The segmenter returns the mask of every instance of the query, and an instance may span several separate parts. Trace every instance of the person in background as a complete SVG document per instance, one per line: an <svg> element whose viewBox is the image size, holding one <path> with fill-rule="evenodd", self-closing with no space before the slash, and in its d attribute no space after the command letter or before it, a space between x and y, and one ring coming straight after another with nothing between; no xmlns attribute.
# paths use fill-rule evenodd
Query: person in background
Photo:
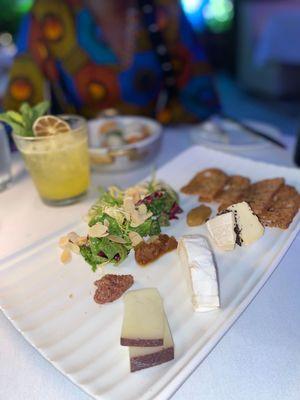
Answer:
<svg viewBox="0 0 300 400"><path fill-rule="evenodd" d="M196 38L180 6L179 1L170 0L37 0L30 13L24 19L19 32L18 53L11 70L3 105L5 109L18 109L19 105L25 101L34 104L46 98L50 99L53 113L78 113L90 118L99 115L104 109L115 108L121 114L143 115L156 118L163 123L195 122L204 119L219 110L218 98L213 85L211 69L204 52Z"/></svg>

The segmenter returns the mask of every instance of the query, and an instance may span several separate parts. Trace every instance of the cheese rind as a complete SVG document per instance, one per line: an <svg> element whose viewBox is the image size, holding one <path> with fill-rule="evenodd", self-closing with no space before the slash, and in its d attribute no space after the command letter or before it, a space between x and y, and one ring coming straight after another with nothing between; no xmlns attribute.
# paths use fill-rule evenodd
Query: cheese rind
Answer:
<svg viewBox="0 0 300 400"><path fill-rule="evenodd" d="M259 239L264 233L264 228L260 222L258 218L253 212L251 208L247 202L240 202L229 207L228 210L233 212L238 230L238 234L241 240L242 244L247 245L251 244Z"/></svg>
<svg viewBox="0 0 300 400"><path fill-rule="evenodd" d="M234 249L236 241L236 234L234 229L235 227L235 220L233 212L227 212L227 213L219 215L214 218L207 221L206 225L209 232L214 241L219 249L226 251L230 251Z"/></svg>
<svg viewBox="0 0 300 400"><path fill-rule="evenodd" d="M164 314L164 338L162 346L154 347L129 347L130 364L130 368L131 372L161 364L170 360L174 359L174 343L166 316Z"/></svg>
<svg viewBox="0 0 300 400"><path fill-rule="evenodd" d="M188 235L181 238L178 243L178 252L181 263L185 271L188 288L191 293L191 299L194 311L199 312L214 310L220 306L218 285L216 269L211 250L206 238L199 235Z"/></svg>
<svg viewBox="0 0 300 400"><path fill-rule="evenodd" d="M121 345L126 346L139 346L146 347L163 345L164 333L164 318L163 303L160 295L157 289L153 288L147 288L128 292L123 296L125 308L121 336Z"/></svg>

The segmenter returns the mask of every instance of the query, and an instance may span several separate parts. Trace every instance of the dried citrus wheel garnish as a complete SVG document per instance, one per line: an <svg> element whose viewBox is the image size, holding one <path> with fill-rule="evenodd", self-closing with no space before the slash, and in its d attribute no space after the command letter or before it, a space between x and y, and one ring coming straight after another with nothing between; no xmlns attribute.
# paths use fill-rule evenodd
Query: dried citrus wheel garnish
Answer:
<svg viewBox="0 0 300 400"><path fill-rule="evenodd" d="M48 136L53 135L70 132L71 129L68 123L61 119L57 117L49 115L45 115L47 116L42 116L37 119L34 123L33 125L33 129L34 135L39 137L44 136Z"/></svg>

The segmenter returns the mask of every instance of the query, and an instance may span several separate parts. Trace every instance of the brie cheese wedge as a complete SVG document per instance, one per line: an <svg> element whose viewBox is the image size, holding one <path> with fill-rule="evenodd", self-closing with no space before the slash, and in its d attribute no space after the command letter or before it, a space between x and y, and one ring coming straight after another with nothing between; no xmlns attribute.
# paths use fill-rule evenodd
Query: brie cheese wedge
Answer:
<svg viewBox="0 0 300 400"><path fill-rule="evenodd" d="M243 245L247 245L251 244L259 239L264 233L264 228L260 222L258 218L253 212L251 208L247 202L240 202L229 207L228 210L233 212L237 228L236 230L238 238Z"/></svg>
<svg viewBox="0 0 300 400"><path fill-rule="evenodd" d="M236 241L235 224L235 220L233 212L227 212L227 213L219 215L212 219L206 222L207 228L211 236L215 242L218 248L225 251L230 251L234 249Z"/></svg>
<svg viewBox="0 0 300 400"><path fill-rule="evenodd" d="M216 268L214 263L213 256L206 238L199 235L188 235L182 237L178 242L178 253L183 268L185 272L188 288L191 294L191 299L194 311L199 312L214 310L220 306L219 299L219 294Z"/></svg>

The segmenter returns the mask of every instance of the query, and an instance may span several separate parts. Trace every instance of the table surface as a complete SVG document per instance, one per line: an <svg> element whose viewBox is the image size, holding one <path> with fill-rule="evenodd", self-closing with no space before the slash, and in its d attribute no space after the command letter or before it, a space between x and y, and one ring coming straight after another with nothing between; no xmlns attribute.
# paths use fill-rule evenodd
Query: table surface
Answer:
<svg viewBox="0 0 300 400"><path fill-rule="evenodd" d="M174 395L173 400L191 399L222 400L300 400L300 271L298 262L300 239L299 234L291 247L267 283L243 314L208 356ZM92 187L86 199L80 203L68 207L52 208L42 204L19 158L15 155L13 165L13 183L8 189L0 194L0 261L49 234L58 230L84 215L89 205L97 195L97 185L118 184L124 187L143 179L151 170L150 166L118 176L114 175L92 174ZM71 383L30 346L1 313L0 318L0 400L86 400L90 398ZM171 129L165 131L162 149L156 161L156 165L160 166L190 146L187 127ZM244 156L290 166L292 162L291 152L281 150L272 146L253 153L243 153Z"/></svg>

